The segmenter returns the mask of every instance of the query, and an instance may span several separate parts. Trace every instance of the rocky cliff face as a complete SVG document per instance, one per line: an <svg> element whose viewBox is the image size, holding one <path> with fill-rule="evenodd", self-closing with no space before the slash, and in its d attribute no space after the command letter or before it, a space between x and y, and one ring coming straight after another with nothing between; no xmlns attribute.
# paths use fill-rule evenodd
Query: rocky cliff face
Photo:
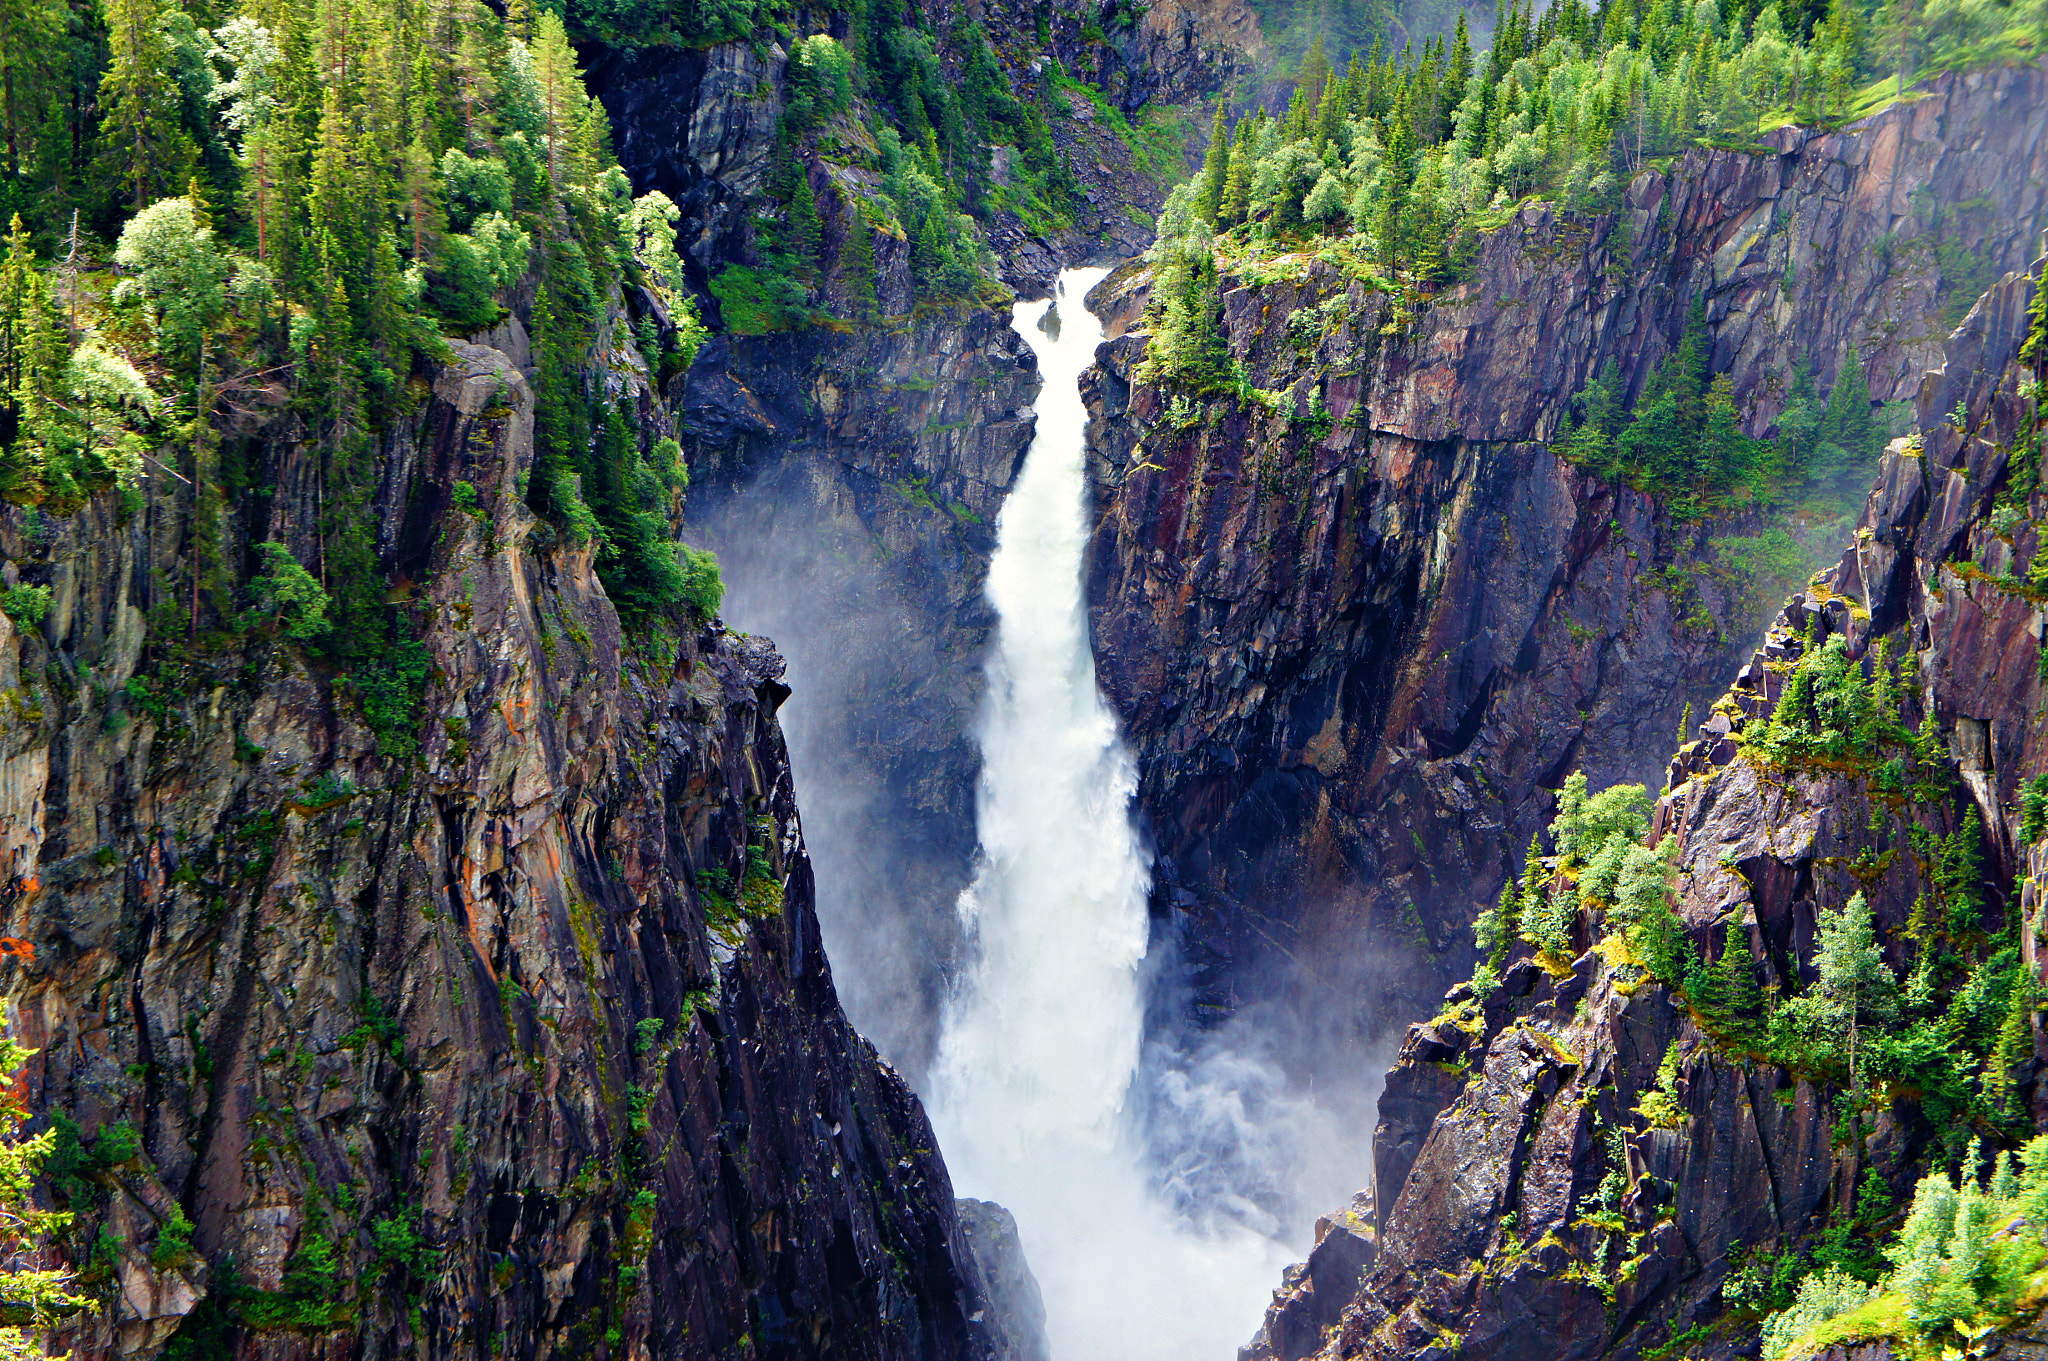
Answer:
<svg viewBox="0 0 2048 1361"><path fill-rule="evenodd" d="M1375 1142L1378 1215L1334 1222L1306 1269L1292 1271L1248 1357L1754 1355L1757 1305L1730 1287L1736 1260L1813 1248L1827 1229L1859 1233L1886 1220L1885 1193L1901 1208L1922 1171L1955 1165L1968 1132L1930 1084L1878 1081L1859 1138L1842 1087L1774 1067L1615 951L1597 915L1582 912L1572 930L1576 962L1538 961L1518 942L1499 988L1481 1003L1461 984L1436 1022L1413 1027L1387 1085ZM1691 949L1711 961L1741 937L1768 992L1787 998L1815 980L1816 913L1866 894L1889 970L1902 976L1926 963L1937 941L2012 931L2029 982L2039 977L2039 829L2024 826L2020 784L2048 766L2041 747L2041 594L2026 572L2041 544L2036 367L2016 361L2033 283L2015 275L1993 288L1956 333L1916 396L1922 436L1893 444L1850 549L1814 587L1792 600L1699 734L1673 759L1652 832L1674 838L1674 901ZM1878 719L1907 725L1875 754L1835 760L1774 757L1762 724L1776 718L1798 664L1836 646L1875 690ZM1961 1081L1982 1084L2002 1113L1975 1129L2018 1140L2042 1124L2039 1018L2026 1006L2011 1049ZM1958 870L1945 851L1982 819L1982 862Z"/></svg>
<svg viewBox="0 0 2048 1361"><path fill-rule="evenodd" d="M670 390L695 479L688 534L721 555L732 621L775 637L790 660L798 698L786 717L827 896L825 920L852 1016L888 1057L916 1079L931 1055L939 996L960 944L953 906L971 876L978 753L972 741L990 618L981 594L997 511L1029 443L1037 369L1002 310L916 311L907 242L877 237L876 299L894 323L855 331L822 327L762 337L722 336ZM1071 231L1035 236L1011 213L995 213L982 224L1010 282L1026 295L1042 294L1061 266L1119 259L1144 249L1176 140L1201 131L1187 110L1226 82L1257 40L1256 23L1243 3L1201 0L1152 6L1133 25L1101 34L1091 13L993 1L972 6L1020 99L1046 109L1056 147L1084 189ZM592 79L613 120L621 162L640 189L661 188L684 209L681 246L700 280L749 254L782 106L783 48L732 44L702 52L652 51L599 65ZM834 257L854 202L875 189L867 172L819 158L807 166ZM1153 122L1158 135L1132 143L1093 99L1053 83L1056 69L1095 85L1117 117ZM956 72L960 56L941 32L940 60Z"/></svg>
<svg viewBox="0 0 2048 1361"><path fill-rule="evenodd" d="M1853 344L1879 401L1910 395L1963 300L2032 256L2042 221L2048 78L2032 68L1941 79L1922 98L1838 134L1780 129L1764 153L1701 151L1633 181L1624 211L1592 221L1534 205L1485 238L1468 280L1406 316L1329 266L1298 258L1289 278L1259 286L1225 276L1224 314L1231 350L1275 404L1187 403L1137 377L1146 338L1133 332L1107 346L1094 396L1099 516L1089 579L1099 671L1141 762L1140 803L1160 853L1154 911L1191 958L1198 1006L1224 1012L1286 980L1319 1028L1355 1039L1405 1022L1469 965L1467 926L1548 815L1552 789L1576 767L1600 784L1657 778L1689 702L1702 710L1748 652L1750 619L1709 540L1740 525L1675 524L1646 497L1581 477L1546 450L1569 399L1611 358L1632 394L1675 344L1692 300L1704 299L1716 372L1727 372L1756 433L1782 409L1795 362L1809 359L1824 390ZM1106 288L1102 306L1129 318L1146 283L1140 270Z"/></svg>
<svg viewBox="0 0 2048 1361"><path fill-rule="evenodd" d="M408 587L432 666L418 757L382 757L346 687L285 640L214 653L184 648L151 597L157 518L97 501L68 521L9 506L0 530L7 570L53 586L53 607L36 630L0 623L0 879L11 952L0 978L15 1036L39 1050L26 1075L35 1109L66 1112L52 1183L79 1214L70 1256L104 1306L59 1339L83 1357L545 1356L964 1357L1001 1354L983 1320L987 1286L960 1249L948 1179L917 1100L848 1025L835 997L775 710L788 692L770 646L709 628L669 651L623 633L585 552L547 541L518 494L533 463L533 392L504 353L472 344L436 374L379 449L378 565ZM267 526L230 532L294 543L315 532L318 461L283 419L252 435L275 492ZM608 356L624 396L647 391L626 347Z"/></svg>

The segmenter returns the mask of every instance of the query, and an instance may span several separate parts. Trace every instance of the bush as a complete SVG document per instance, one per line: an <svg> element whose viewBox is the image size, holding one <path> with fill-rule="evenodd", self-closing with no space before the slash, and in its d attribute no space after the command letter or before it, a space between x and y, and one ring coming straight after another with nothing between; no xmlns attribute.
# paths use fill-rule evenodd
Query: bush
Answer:
<svg viewBox="0 0 2048 1361"><path fill-rule="evenodd" d="M699 620L707 622L716 616L722 603L723 593L722 581L716 557L711 551L696 549L680 543L677 547L682 581L680 598L693 612Z"/></svg>
<svg viewBox="0 0 2048 1361"><path fill-rule="evenodd" d="M50 587L23 584L12 587L0 594L0 609L17 625L30 628L39 626L48 614L52 604L52 591Z"/></svg>
<svg viewBox="0 0 2048 1361"><path fill-rule="evenodd" d="M743 335L760 335L801 325L808 319L807 296L802 286L786 274L732 263L711 280L710 289L719 306L721 317L728 331Z"/></svg>
<svg viewBox="0 0 2048 1361"><path fill-rule="evenodd" d="M1771 1315L1762 1326L1762 1341L1764 1356L1776 1357L1818 1325L1861 1307L1876 1293L1876 1288L1835 1268L1830 1268L1809 1274L1800 1284L1794 1303L1784 1311Z"/></svg>
<svg viewBox="0 0 2048 1361"><path fill-rule="evenodd" d="M1585 773L1573 772L1559 792L1557 812L1551 826L1554 850L1568 864L1580 864L1606 844L1610 837L1618 835L1631 842L1639 840L1647 830L1652 804L1645 788L1639 784L1614 785L1589 798Z"/></svg>
<svg viewBox="0 0 2048 1361"><path fill-rule="evenodd" d="M488 213L509 214L513 207L513 186L510 174L503 161L474 159L451 147L442 157L440 167L449 213L450 228L465 232L476 219Z"/></svg>
<svg viewBox="0 0 2048 1361"><path fill-rule="evenodd" d="M332 599L306 569L298 563L283 544L273 541L256 545L265 562L265 571L252 580L251 587L260 612L273 617L277 626L285 635L298 640L307 640L326 632L329 626L326 615Z"/></svg>

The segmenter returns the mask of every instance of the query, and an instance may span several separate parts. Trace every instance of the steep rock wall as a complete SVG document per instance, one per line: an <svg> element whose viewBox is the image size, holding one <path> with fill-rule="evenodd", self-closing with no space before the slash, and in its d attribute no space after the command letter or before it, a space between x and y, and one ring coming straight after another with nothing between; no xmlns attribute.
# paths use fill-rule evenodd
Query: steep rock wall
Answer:
<svg viewBox="0 0 2048 1361"><path fill-rule="evenodd" d="M1517 942L1499 988L1480 1007L1460 984L1438 1020L1412 1027L1387 1086L1375 1141L1378 1224L1334 1225L1324 1245L1351 1244L1348 1271L1292 1270L1247 1358L1432 1356L1432 1347L1475 1358L1641 1356L1754 1354L1757 1319L1725 1291L1737 1254L1812 1248L1826 1228L1849 1220L1873 1172L1902 1209L1919 1174L1954 1162L1966 1133L1922 1105L1909 1083L1881 1089L1863 1141L1850 1137L1840 1089L1745 1056L1702 1031L1699 1015L1610 949L1592 949L1600 923L1581 914L1569 971L1543 967ZM1792 599L1708 722L1674 759L1652 831L1676 838L1675 907L1694 950L1712 960L1742 931L1766 988L1789 997L1815 978L1816 911L1865 893L1889 969L1901 973L1928 948L1924 901L1947 902L1931 846L1981 816L1985 830L1979 904L1986 933L2013 915L2028 977L2040 978L2040 844L2023 844L2020 784L2048 766L2042 743L2041 598L2018 574L2042 547L2035 366L2016 362L2034 284L2014 275L1990 291L1948 343L1942 370L1924 376L1917 398L1921 438L1893 444L1851 547L1813 589ZM1782 699L1791 663L1839 634L1856 665L1874 668L1885 640L1907 685L1889 694L1901 720L1920 733L1914 792L1903 792L1875 762L1769 762L1737 740ZM2042 1031L2034 1010L2007 1072L2007 1140L2048 1123L2038 1079ZM1674 1105L1652 1120L1645 1095L1662 1085ZM1598 1188L1619 1173L1619 1205Z"/></svg>
<svg viewBox="0 0 2048 1361"><path fill-rule="evenodd" d="M985 1285L953 1256L960 1243L947 1176L916 1098L845 1022L824 956L781 736L782 662L767 645L708 628L669 653L626 638L585 552L548 540L519 495L534 457L532 388L502 352L473 344L423 382L378 449L378 566L406 587L432 663L419 756L383 758L341 681L281 641L182 655L174 607L145 633L159 518L96 501L69 520L8 506L0 530L7 571L51 584L54 608L35 631L0 622L0 901L14 946L0 978L14 1035L40 1051L26 1073L30 1102L74 1119L71 1258L104 1307L60 1338L80 1356L191 1356L969 1357L1000 1354L981 1322ZM317 524L318 455L283 418L253 436L275 492L267 526L232 531L297 544ZM621 396L648 392L629 346L606 356Z"/></svg>
<svg viewBox="0 0 2048 1361"><path fill-rule="evenodd" d="M1702 708L1741 663L1753 623L1708 546L1713 526L1675 524L1644 496L1582 477L1547 451L1569 399L1611 358L1632 394L1675 344L1693 298L1704 299L1716 371L1729 373L1754 433L1770 427L1796 362L1809 359L1824 389L1851 343L1862 354L1877 401L1909 396L1937 351L1957 297L1974 298L1984 272L2020 268L2037 247L2048 158L2048 76L2025 68L1942 78L1920 98L1837 134L1781 128L1761 154L1701 150L1632 182L1623 211L1591 220L1532 205L1484 239L1468 279L1406 317L1330 266L1300 259L1293 280L1257 286L1225 277L1224 329L1253 386L1285 394L1279 410L1227 401L1175 405L1176 392L1141 381L1142 331L1108 344L1094 396L1098 516L1089 587L1100 673L1141 762L1140 802L1160 854L1154 912L1189 956L1199 1010L1225 1013L1284 977L1317 1028L1354 1041L1400 1026L1470 963L1466 927L1548 816L1552 790L1575 767L1599 784L1656 778L1689 702ZM1134 318L1148 276L1132 270L1103 291L1106 311Z"/></svg>

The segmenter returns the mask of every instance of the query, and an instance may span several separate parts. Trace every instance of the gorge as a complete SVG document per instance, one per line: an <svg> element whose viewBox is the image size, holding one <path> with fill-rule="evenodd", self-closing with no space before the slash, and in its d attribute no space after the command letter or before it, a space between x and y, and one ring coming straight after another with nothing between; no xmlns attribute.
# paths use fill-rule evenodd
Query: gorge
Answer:
<svg viewBox="0 0 2048 1361"><path fill-rule="evenodd" d="M2048 795L2042 734L2041 231L2048 226L2048 95L2036 3L1518 6L1154 4L247 4L21 0L6 18L0 403L0 987L37 1174L18 1196L70 1220L17 1238L11 1267L63 1272L72 1303L0 1309L34 1346L86 1358L958 1358L1879 1358L2034 1354L2048 1290L2039 894ZM1302 27L1414 42L1328 53Z"/></svg>

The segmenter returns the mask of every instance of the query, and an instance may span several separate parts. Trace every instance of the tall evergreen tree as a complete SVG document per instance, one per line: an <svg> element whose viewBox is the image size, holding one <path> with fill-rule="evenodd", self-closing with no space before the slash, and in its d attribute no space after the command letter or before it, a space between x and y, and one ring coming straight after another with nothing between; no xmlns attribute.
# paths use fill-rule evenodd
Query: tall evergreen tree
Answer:
<svg viewBox="0 0 2048 1361"><path fill-rule="evenodd" d="M106 0L110 62L99 87L103 114L100 151L94 172L110 192L117 189L132 210L139 211L152 199L171 192L187 180L196 153L180 119L182 97L171 74L173 60L159 23L160 12L155 0Z"/></svg>
<svg viewBox="0 0 2048 1361"><path fill-rule="evenodd" d="M1213 228L1219 225L1219 214L1223 201L1230 160L1230 136L1226 121L1226 101L1220 99L1212 121L1208 145L1193 207L1196 215L1210 223Z"/></svg>

